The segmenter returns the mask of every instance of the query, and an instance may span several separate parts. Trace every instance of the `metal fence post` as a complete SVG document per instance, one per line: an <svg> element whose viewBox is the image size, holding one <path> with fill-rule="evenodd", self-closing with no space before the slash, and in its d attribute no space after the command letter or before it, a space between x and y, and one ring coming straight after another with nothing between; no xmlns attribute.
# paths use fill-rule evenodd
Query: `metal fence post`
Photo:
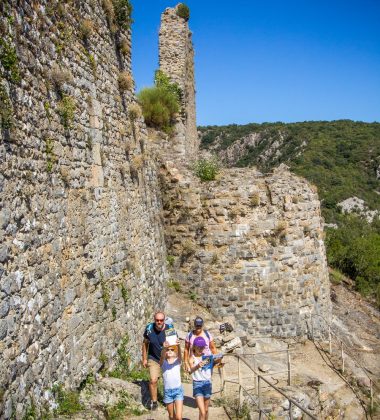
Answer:
<svg viewBox="0 0 380 420"><path fill-rule="evenodd" d="M292 385L291 384L291 364L289 348L287 350L287 357L288 373L288 386Z"/></svg>
<svg viewBox="0 0 380 420"><path fill-rule="evenodd" d="M292 404L291 400L290 402L289 400L289 419L292 420L293 420L293 415L292 408L293 410Z"/></svg>
<svg viewBox="0 0 380 420"><path fill-rule="evenodd" d="M253 357L254 369L255 373L254 371L255 389L257 393L258 391L258 376L257 363L255 355Z"/></svg>
<svg viewBox="0 0 380 420"><path fill-rule="evenodd" d="M239 410L242 406L242 402L243 398L242 391L242 383L241 366L241 361L239 355L238 357L238 374L239 392Z"/></svg>
<svg viewBox="0 0 380 420"><path fill-rule="evenodd" d="M262 418L262 407L261 392L261 388L260 377L261 376L257 375L258 387L258 400L259 416L259 420L263 419Z"/></svg>

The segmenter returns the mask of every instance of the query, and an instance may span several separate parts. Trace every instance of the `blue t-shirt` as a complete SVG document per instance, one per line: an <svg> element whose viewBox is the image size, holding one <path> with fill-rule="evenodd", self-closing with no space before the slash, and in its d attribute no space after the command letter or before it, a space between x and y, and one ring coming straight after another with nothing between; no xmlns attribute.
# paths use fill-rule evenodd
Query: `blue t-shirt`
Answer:
<svg viewBox="0 0 380 420"><path fill-rule="evenodd" d="M148 324L144 332L144 339L147 339L149 341L148 350L148 359L151 359L157 362L159 362L163 345L166 339L165 330L172 328L172 325L166 324L162 330L156 330L154 323L150 323L152 324Z"/></svg>

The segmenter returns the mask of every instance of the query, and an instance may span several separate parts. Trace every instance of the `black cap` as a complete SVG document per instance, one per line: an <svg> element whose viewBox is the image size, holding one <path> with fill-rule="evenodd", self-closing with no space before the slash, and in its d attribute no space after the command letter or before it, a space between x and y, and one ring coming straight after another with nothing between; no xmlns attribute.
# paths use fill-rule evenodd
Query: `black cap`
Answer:
<svg viewBox="0 0 380 420"><path fill-rule="evenodd" d="M197 316L194 321L194 326L198 327L202 327L204 322L202 318L198 316Z"/></svg>

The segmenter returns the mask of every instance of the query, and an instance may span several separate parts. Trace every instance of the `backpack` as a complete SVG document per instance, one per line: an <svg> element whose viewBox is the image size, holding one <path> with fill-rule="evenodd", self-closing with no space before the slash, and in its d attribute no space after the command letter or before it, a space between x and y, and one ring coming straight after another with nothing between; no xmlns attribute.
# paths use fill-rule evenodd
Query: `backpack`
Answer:
<svg viewBox="0 0 380 420"><path fill-rule="evenodd" d="M207 330L203 330L210 343L211 339L209 332ZM189 335L188 333L188 340L190 341L193 335L193 331L190 331Z"/></svg>

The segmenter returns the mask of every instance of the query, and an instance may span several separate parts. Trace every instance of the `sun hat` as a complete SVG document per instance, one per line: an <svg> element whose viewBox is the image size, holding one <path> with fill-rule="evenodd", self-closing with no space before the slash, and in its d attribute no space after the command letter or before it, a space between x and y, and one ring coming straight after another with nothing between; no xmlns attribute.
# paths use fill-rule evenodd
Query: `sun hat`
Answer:
<svg viewBox="0 0 380 420"><path fill-rule="evenodd" d="M204 338L202 337L196 337L193 343L194 346L201 347L206 347L206 342Z"/></svg>
<svg viewBox="0 0 380 420"><path fill-rule="evenodd" d="M194 326L199 327L203 326L204 321L203 320L201 317L197 316L194 321Z"/></svg>

